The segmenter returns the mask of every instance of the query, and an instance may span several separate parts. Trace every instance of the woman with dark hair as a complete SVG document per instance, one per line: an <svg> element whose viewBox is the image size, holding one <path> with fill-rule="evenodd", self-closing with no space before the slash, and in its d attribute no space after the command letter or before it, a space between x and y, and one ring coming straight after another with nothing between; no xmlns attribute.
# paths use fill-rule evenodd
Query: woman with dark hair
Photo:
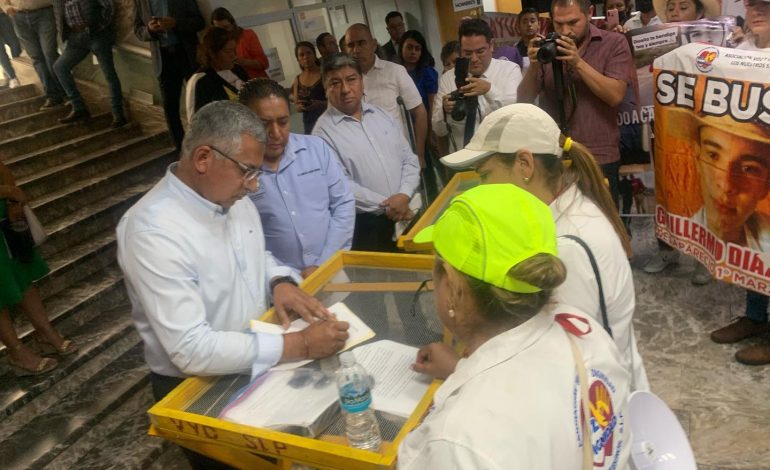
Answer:
<svg viewBox="0 0 770 470"><path fill-rule="evenodd" d="M49 273L48 265L42 260L34 247L29 231L15 230L19 227L27 226L23 208L27 200L23 191L17 186L9 169L0 162L0 224L4 227L0 234L0 342L6 346L8 353L7 363L17 376L37 375L49 372L57 367L58 363L55 359L42 356L54 354L62 356L74 353L78 348L74 342L61 337L48 320L39 292L33 283ZM19 340L9 313L11 306L17 306L29 319L35 330L33 343L29 346ZM26 239L19 234L27 233Z"/></svg>
<svg viewBox="0 0 770 470"><path fill-rule="evenodd" d="M429 116L433 115L431 109L434 98L438 88L438 75L433 67L435 63L433 58L428 50L426 42L423 36L419 31L413 30L409 30L403 34L399 45L398 56L402 64L407 70L417 87Z"/></svg>
<svg viewBox="0 0 770 470"><path fill-rule="evenodd" d="M661 21L665 23L669 23L698 20L704 18L708 19L718 17L721 13L720 5L718 0L653 0L654 7Z"/></svg>
<svg viewBox="0 0 770 470"><path fill-rule="evenodd" d="M222 28L210 27L204 34L198 48L198 63L202 66L189 80L187 86L187 107L188 119L191 119L194 112L210 102L224 100L237 100L239 90L248 79L248 76L243 68L236 64L236 40L233 33Z"/></svg>
<svg viewBox="0 0 770 470"><path fill-rule="evenodd" d="M211 15L211 25L224 29L233 33L237 42L236 47L236 59L235 63L243 68L246 72L249 79L262 77L267 78L266 70L269 68L269 63L258 37L254 31L250 29L245 29L238 26L232 14L225 7L219 7L214 10Z"/></svg>
<svg viewBox="0 0 770 470"><path fill-rule="evenodd" d="M301 41L295 47L295 56L302 71L295 79L292 85L292 98L298 111L303 114L304 134L310 134L317 120L327 107L327 102L321 77L320 62L316 55L315 47L309 41Z"/></svg>

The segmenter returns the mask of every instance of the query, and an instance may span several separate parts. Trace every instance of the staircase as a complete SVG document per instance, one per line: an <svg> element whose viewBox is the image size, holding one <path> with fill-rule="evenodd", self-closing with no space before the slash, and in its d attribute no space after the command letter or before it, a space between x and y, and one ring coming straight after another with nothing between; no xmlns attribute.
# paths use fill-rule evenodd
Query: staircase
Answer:
<svg viewBox="0 0 770 470"><path fill-rule="evenodd" d="M117 129L110 129L112 117L99 91L82 89L94 117L86 124L62 125L56 122L69 108L39 111L43 99L37 87L28 84L18 88L0 90L0 158L11 170L50 237L40 249L52 272L38 284L51 321L62 334L80 344L79 352L61 360L58 370L40 377L17 378L5 366L6 349L0 345L0 468L5 470L33 468L168 468L163 459L175 463L174 449L160 439L148 437L146 411L152 403L148 371L143 358L141 342L131 322L129 304L116 258L115 226L122 214L156 183L175 156L159 110L134 103L129 104L130 125ZM28 341L33 330L22 314L13 316L19 337Z"/></svg>

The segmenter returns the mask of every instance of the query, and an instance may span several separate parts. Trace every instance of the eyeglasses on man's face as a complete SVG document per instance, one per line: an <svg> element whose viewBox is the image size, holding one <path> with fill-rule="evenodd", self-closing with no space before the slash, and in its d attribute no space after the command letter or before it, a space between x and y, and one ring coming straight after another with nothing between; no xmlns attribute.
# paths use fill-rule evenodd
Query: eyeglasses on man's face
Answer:
<svg viewBox="0 0 770 470"><path fill-rule="evenodd" d="M258 179L263 172L260 168L252 167L254 166L247 165L231 157L225 153L215 147L211 145L207 145L214 151L237 165L243 174L244 181L247 183Z"/></svg>

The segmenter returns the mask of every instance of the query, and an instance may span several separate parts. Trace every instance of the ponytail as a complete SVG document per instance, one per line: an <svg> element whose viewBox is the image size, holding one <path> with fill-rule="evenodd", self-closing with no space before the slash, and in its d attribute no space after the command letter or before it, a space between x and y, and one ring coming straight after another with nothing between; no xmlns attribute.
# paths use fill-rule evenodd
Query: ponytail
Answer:
<svg viewBox="0 0 770 470"><path fill-rule="evenodd" d="M613 201L602 172L589 150L583 145L572 140L562 157L566 166L563 176L564 185L576 184L582 194L596 204L611 224L620 240L627 257L632 257L631 243L624 225L618 213L617 207ZM561 135L560 142L564 143L567 139Z"/></svg>
<svg viewBox="0 0 770 470"><path fill-rule="evenodd" d="M576 184L580 192L597 206L610 223L617 235L628 258L632 256L630 239L605 182L605 177L590 151L583 145L561 134L560 139L560 145L563 149L562 158L549 154L533 154L535 161L542 173L546 186L555 193L562 187L566 187L572 184ZM501 162L511 168L515 163L517 154L503 153L498 153Z"/></svg>

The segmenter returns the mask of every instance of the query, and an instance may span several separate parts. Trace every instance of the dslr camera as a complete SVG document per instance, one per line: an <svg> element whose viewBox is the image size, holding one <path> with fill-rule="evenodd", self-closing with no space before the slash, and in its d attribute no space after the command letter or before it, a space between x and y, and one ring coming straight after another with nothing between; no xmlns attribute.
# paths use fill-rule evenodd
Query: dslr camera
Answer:
<svg viewBox="0 0 770 470"><path fill-rule="evenodd" d="M450 92L449 100L455 103L450 115L453 120L458 121L463 121L467 116L469 109L469 101L473 101L477 97L466 97L459 89L463 86L467 84L467 79L469 71L469 58L459 57L456 62L454 70L455 74L455 83L458 89ZM476 103L470 103L471 107Z"/></svg>
<svg viewBox="0 0 770 470"><path fill-rule="evenodd" d="M558 51L557 47L558 45L556 40L562 37L558 32L550 32L545 38L541 40L539 48L537 52L537 60L543 64L550 64L557 56L561 55Z"/></svg>
<svg viewBox="0 0 770 470"><path fill-rule="evenodd" d="M461 121L465 119L467 115L467 108L466 99L464 95L459 90L455 90L450 93L450 99L448 100L456 102L452 110L450 115L453 120L457 121Z"/></svg>

